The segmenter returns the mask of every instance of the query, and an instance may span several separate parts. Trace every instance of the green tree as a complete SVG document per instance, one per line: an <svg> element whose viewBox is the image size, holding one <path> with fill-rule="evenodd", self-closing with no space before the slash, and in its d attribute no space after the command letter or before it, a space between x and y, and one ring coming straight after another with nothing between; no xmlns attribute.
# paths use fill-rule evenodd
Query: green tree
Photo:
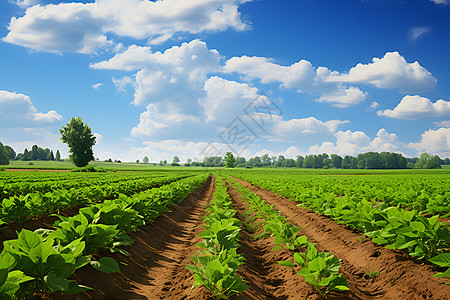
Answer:
<svg viewBox="0 0 450 300"><path fill-rule="evenodd" d="M149 161L149 159L146 155L143 159L144 164L145 163L148 163Z"/></svg>
<svg viewBox="0 0 450 300"><path fill-rule="evenodd" d="M234 157L233 153L229 152L227 152L224 157L225 163L227 168L234 168L236 161L235 157Z"/></svg>
<svg viewBox="0 0 450 300"><path fill-rule="evenodd" d="M180 160L178 156L174 156L173 159L173 163L179 163L180 161Z"/></svg>
<svg viewBox="0 0 450 300"><path fill-rule="evenodd" d="M55 156L56 161L60 161L61 159L61 157L59 149L58 149Z"/></svg>
<svg viewBox="0 0 450 300"><path fill-rule="evenodd" d="M54 161L55 160L54 155L52 150L51 149L50 154L48 158L49 160Z"/></svg>
<svg viewBox="0 0 450 300"><path fill-rule="evenodd" d="M13 148L7 145L4 146L6 151L8 155L8 157L10 160L14 160L16 157L16 153Z"/></svg>
<svg viewBox="0 0 450 300"><path fill-rule="evenodd" d="M140 162L138 158L136 161L137 164L140 164L138 163Z"/></svg>
<svg viewBox="0 0 450 300"><path fill-rule="evenodd" d="M9 159L7 151L4 145L0 142L0 165L8 165L9 163Z"/></svg>
<svg viewBox="0 0 450 300"><path fill-rule="evenodd" d="M64 127L60 130L61 136L61 141L68 145L72 160L76 166L81 167L88 165L89 161L94 160L93 149L92 149L96 141L96 137L92 133L91 129L88 125L84 123L81 117L76 118L72 118L67 125L63 126Z"/></svg>
<svg viewBox="0 0 450 300"><path fill-rule="evenodd" d="M341 168L342 164L342 160L344 160L340 156L335 154L331 154L331 161L334 167L337 168Z"/></svg>

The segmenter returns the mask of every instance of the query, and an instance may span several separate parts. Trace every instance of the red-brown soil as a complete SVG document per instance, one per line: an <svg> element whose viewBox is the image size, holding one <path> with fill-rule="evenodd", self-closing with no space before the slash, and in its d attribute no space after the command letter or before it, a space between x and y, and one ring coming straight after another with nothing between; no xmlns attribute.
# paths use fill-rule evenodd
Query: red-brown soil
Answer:
<svg viewBox="0 0 450 300"><path fill-rule="evenodd" d="M341 271L348 280L351 298L356 299L450 299L450 286L442 284L447 280L432 277L436 272L431 266L411 258L405 253L401 251L390 250L376 245L367 238L361 241L362 236L344 225L337 224L333 220L297 206L295 202L271 192L241 180L237 180L269 204L273 204L275 209L280 210L289 220L293 225L302 227L300 233L306 235L309 241L316 243L319 250L332 252L336 257L341 259ZM373 279L367 275L374 271L378 271L380 275Z"/></svg>
<svg viewBox="0 0 450 300"><path fill-rule="evenodd" d="M5 171L31 171L48 172L71 172L71 170L69 169L28 169L24 168L26 169L5 169Z"/></svg>
<svg viewBox="0 0 450 300"><path fill-rule="evenodd" d="M208 294L203 288L190 289L194 282L192 274L184 267L190 263L190 258L199 248L194 245L202 240L197 236L201 229L201 219L205 213L205 205L211 200L214 190L214 180L211 176L202 187L192 193L169 212L159 217L153 222L140 231L130 235L135 242L132 246L123 248L130 253L130 257L115 253L110 256L115 258L119 263L121 272L108 274L102 273L89 267L85 267L76 271L73 278L80 284L92 287L95 291L69 296L59 294L52 294L51 299L201 299L208 299Z"/></svg>
<svg viewBox="0 0 450 300"><path fill-rule="evenodd" d="M241 246L238 250L246 259L245 264L240 267L238 273L249 287L246 291L232 298L235 299L265 299L269 300L294 299L317 299L311 287L306 284L302 278L296 274L294 270L280 265L276 262L284 260L292 260L293 254L285 249L274 251L274 237L268 237L256 239L254 237L263 232L261 226L256 225L263 220L257 219L250 224L256 227L254 232L249 232L246 226L241 226L241 235L239 241ZM239 192L228 185L228 190L237 213L237 218L244 222L250 222L251 218L255 219L254 215L248 215L248 204L244 202Z"/></svg>

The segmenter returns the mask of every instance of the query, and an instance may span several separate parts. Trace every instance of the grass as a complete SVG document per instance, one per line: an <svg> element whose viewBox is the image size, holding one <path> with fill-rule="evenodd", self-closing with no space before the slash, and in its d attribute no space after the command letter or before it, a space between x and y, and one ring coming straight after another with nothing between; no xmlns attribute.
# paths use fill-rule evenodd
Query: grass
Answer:
<svg viewBox="0 0 450 300"><path fill-rule="evenodd" d="M204 171L206 169L202 167L195 167L173 166L169 165L163 166L159 166L159 164L150 163L144 164L146 163L124 162L120 163L110 162L97 161L93 162L90 162L90 164L97 168L104 169L110 171L134 171L157 170L200 170ZM7 169L33 169L66 170L70 170L78 168L71 162L69 161L10 161L10 164L6 166L1 166L2 168Z"/></svg>

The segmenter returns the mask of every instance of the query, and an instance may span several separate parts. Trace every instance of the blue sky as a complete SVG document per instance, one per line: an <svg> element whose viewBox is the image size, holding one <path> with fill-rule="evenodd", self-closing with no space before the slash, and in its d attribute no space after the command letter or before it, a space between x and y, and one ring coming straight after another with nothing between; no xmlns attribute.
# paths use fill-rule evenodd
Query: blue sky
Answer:
<svg viewBox="0 0 450 300"><path fill-rule="evenodd" d="M450 2L443 0L386 1L368 0L329 1L209 0L164 0L155 2L144 0L106 0L69 2L36 0L1 0L0 5L0 141L20 152L34 144L60 150L67 156L67 148L59 140L59 129L73 117L82 117L97 136L94 156L132 161L148 156L151 161L170 160L177 154L183 162L188 158L200 160L205 155L220 155L227 151L248 157L265 153L290 157L312 153L356 154L369 151L400 152L410 157L426 152L450 158Z"/></svg>

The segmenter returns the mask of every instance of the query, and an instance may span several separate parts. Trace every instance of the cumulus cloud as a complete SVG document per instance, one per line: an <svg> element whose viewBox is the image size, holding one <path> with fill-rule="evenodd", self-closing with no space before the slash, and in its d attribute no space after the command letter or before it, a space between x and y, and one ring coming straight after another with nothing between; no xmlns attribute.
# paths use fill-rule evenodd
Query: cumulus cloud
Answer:
<svg viewBox="0 0 450 300"><path fill-rule="evenodd" d="M420 151L417 153L426 152L432 154L436 154L442 157L450 157L450 128L440 128L436 130L431 129L424 132L421 136L420 142L416 143L409 143L407 147Z"/></svg>
<svg viewBox="0 0 450 300"><path fill-rule="evenodd" d="M440 100L436 101L436 103L432 103L429 99L417 95L411 96L409 95L404 97L401 101L393 110L387 109L383 111L379 111L377 112L379 116L384 116L392 118L403 119L410 119L415 120L427 117L434 117L445 116L450 115L450 101Z"/></svg>
<svg viewBox="0 0 450 300"><path fill-rule="evenodd" d="M159 44L171 38L176 33L196 33L212 31L222 31L230 28L240 31L248 29L249 25L241 21L238 9L241 4L252 0L198 0L194 1L174 0L157 1L137 0L97 0L92 3L66 3L42 5L37 5L27 8L24 16L12 18L8 27L9 32L4 41L39 51L54 52L58 53L67 52L93 53L102 48L112 46L113 42L108 38L108 34L139 39L149 39L149 44ZM17 3L27 3L31 0L17 1Z"/></svg>
<svg viewBox="0 0 450 300"><path fill-rule="evenodd" d="M410 40L414 42L420 38L430 33L431 32L431 28L430 27L418 26L420 27L415 27L411 28L409 32L409 36Z"/></svg>
<svg viewBox="0 0 450 300"><path fill-rule="evenodd" d="M251 101L257 97L257 89L248 85L248 84L231 81L221 78L217 76L213 76L205 82L204 90L206 91L206 96L198 101L203 108L207 123L212 121L224 125L228 122L230 122L237 116L242 115L245 107L248 106Z"/></svg>
<svg viewBox="0 0 450 300"><path fill-rule="evenodd" d="M403 93L411 93L434 89L436 85L437 81L430 72L421 66L417 61L413 63L408 63L405 58L401 56L398 52L387 52L383 58L374 58L372 63L365 64L359 63L346 74L333 75L328 78L328 81L335 82L345 82L355 84L357 83L368 84L381 88L399 89Z"/></svg>
<svg viewBox="0 0 450 300"><path fill-rule="evenodd" d="M8 2L15 4L23 8L26 8L35 5L39 3L39 0L8 0Z"/></svg>
<svg viewBox="0 0 450 300"><path fill-rule="evenodd" d="M184 136L187 130L194 132L198 132L194 129L200 120L197 116L185 114L180 109L175 103L159 103L155 104L149 104L146 109L140 116L139 124L131 130L131 136L143 139L156 136L165 136L169 133L172 137L178 130L178 136ZM164 131L160 131L163 129L167 129Z"/></svg>
<svg viewBox="0 0 450 300"><path fill-rule="evenodd" d="M326 102L338 107L347 107L356 104L365 100L368 93L363 92L359 88L351 86L350 87L346 87L339 85L337 89L334 92L321 95L316 101L319 102Z"/></svg>
<svg viewBox="0 0 450 300"><path fill-rule="evenodd" d="M131 83L135 85L134 104L139 105L147 104L156 101L157 99L174 100L180 101L187 98L192 99L198 99L203 91L204 84L208 74L217 71L220 67L221 55L214 49L208 49L206 43L198 40L194 40L188 43L184 43L180 46L175 46L168 49L163 52L152 52L150 47L144 47L133 45L129 47L125 52L118 53L111 59L92 64L90 68L97 69L132 71L140 70L135 74L133 79L129 77L125 77L121 80L115 79L114 83L120 90L124 90L127 84Z"/></svg>
<svg viewBox="0 0 450 300"><path fill-rule="evenodd" d="M301 118L285 120L280 116L271 116L273 126L269 133L274 137L292 142L296 142L300 141L304 144L312 143L326 139L333 136L339 127L344 124L349 123L349 121L335 120L321 121L314 117Z"/></svg>
<svg viewBox="0 0 450 300"><path fill-rule="evenodd" d="M336 139L336 143L328 142L324 142L320 145L314 145L309 148L309 152L317 154L321 153L336 154L343 156L346 155L350 155L355 156L359 154L371 151L378 152L401 152L405 144L403 144L395 133L389 133L382 127L377 133L376 137L372 141L363 131L357 131L353 132L349 130L345 131L340 131L335 134Z"/></svg>
<svg viewBox="0 0 450 300"><path fill-rule="evenodd" d="M25 127L29 128L50 126L56 124L62 120L62 117L55 110L51 110L46 113L38 112L37 108L32 103L30 97L23 94L0 90L0 127L4 129L8 128Z"/></svg>
<svg viewBox="0 0 450 300"><path fill-rule="evenodd" d="M338 75L338 72L330 70L324 67L315 68L309 61L301 60L289 66L282 66L275 63L270 59L262 57L253 57L244 56L240 57L234 57L228 60L222 70L223 72L228 73L236 72L250 78L258 78L263 83L280 82L282 88L293 89L315 95L319 94L318 102L326 102L339 107L347 107L358 103L365 100L366 94L356 87L352 86L349 87L339 83L332 83L327 81L328 77Z"/></svg>

